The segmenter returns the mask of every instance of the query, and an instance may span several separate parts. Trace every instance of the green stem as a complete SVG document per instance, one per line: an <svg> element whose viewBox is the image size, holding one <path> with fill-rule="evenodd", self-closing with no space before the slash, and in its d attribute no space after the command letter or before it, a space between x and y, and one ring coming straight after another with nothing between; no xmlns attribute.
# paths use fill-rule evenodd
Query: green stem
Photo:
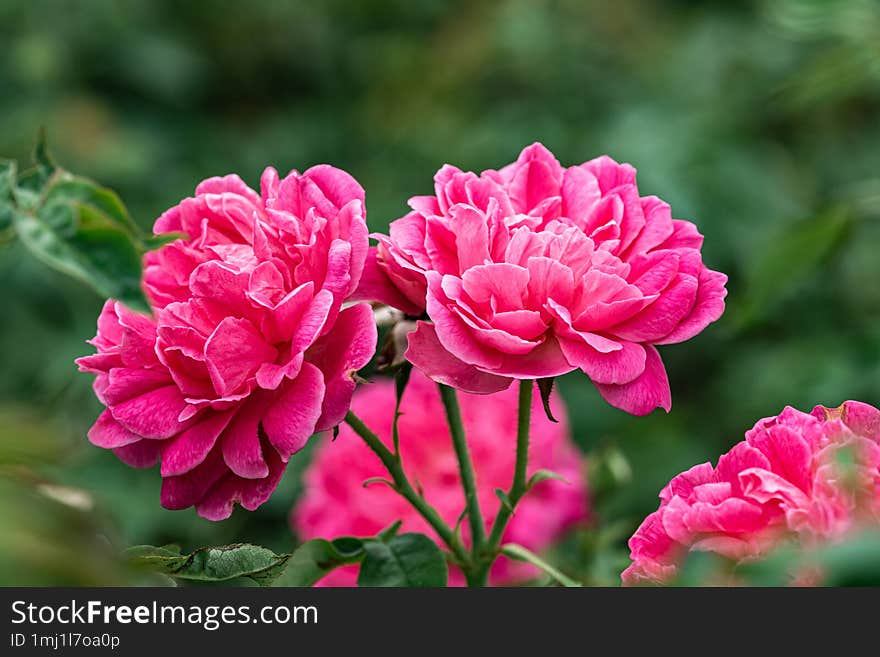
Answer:
<svg viewBox="0 0 880 657"><path fill-rule="evenodd" d="M503 535L515 507L527 489L527 474L529 443L529 434L533 380L521 380L519 392L517 434L516 458L514 476L508 496L510 507L503 505L499 508L488 542L487 548L490 558L494 559L497 554Z"/></svg>
<svg viewBox="0 0 880 657"><path fill-rule="evenodd" d="M480 588L488 586L488 577L491 566L494 561L494 557L490 559L485 559L475 564L473 568L464 570L467 586L470 587Z"/></svg>
<svg viewBox="0 0 880 657"><path fill-rule="evenodd" d="M472 542L472 552L475 556L482 550L486 539L484 522L480 508L473 466L466 439L460 410L455 389L442 384L438 385L446 414L452 440L458 462L466 503Z"/></svg>
<svg viewBox="0 0 880 657"><path fill-rule="evenodd" d="M471 558L457 534L448 526L439 514L422 496L417 493L410 483L404 471L399 457L390 451L378 436L369 429L350 409L346 416L345 421L364 441L367 445L380 459L392 478L397 492L402 496L422 515L453 553L463 569L468 572L471 562Z"/></svg>

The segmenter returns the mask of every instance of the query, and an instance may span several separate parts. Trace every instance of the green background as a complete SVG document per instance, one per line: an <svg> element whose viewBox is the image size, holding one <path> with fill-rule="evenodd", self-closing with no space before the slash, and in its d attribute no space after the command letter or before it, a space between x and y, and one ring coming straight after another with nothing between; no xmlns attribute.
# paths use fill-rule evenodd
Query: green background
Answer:
<svg viewBox="0 0 880 657"><path fill-rule="evenodd" d="M705 236L704 261L730 275L728 309L722 319L690 342L661 349L673 389L673 412L635 419L606 405L584 376L568 376L559 384L570 405L576 441L592 457L597 527L566 539L551 558L587 583L614 584L626 561L625 539L657 504L657 491L677 472L725 452L761 417L777 414L787 403L803 410L853 399L880 403L880 4L872 0L740 2L533 0L482 1L226 2L4 0L0 10L0 155L25 161L42 124L61 165L116 189L144 228L208 176L236 171L254 186L267 164L285 170L328 161L352 173L367 190L368 224L379 232L404 212L408 196L432 192L431 176L444 161L475 171L511 162L523 146L540 139L567 165L604 153L637 166L642 194L657 194L672 204L674 216L693 220ZM135 581L112 558L126 544L177 542L185 549L248 539L286 552L296 542L285 522L307 454L296 458L276 495L255 514L239 510L223 524L160 509L158 472L132 470L86 442L85 432L100 410L87 375L77 373L72 359L87 352L102 300L78 283L53 273L12 242L0 246L0 584L118 583Z"/></svg>

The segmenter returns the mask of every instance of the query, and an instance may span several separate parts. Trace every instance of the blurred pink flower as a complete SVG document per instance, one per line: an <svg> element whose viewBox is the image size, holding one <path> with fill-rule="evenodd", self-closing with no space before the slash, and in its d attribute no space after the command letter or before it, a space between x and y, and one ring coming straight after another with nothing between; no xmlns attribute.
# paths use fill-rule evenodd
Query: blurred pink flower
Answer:
<svg viewBox="0 0 880 657"><path fill-rule="evenodd" d="M439 540L426 522L398 494L383 484L362 485L367 478L388 476L380 461L347 425L342 425L337 440L322 442L304 476L304 493L291 515L293 527L303 540L319 537L330 539L346 535L371 536L398 520L403 520L402 531L423 532ZM582 458L570 438L562 399L554 396L551 401L559 424L547 422L537 398L533 409L529 470L550 469L564 476L569 483L549 479L537 484L520 502L503 539L518 543L534 551L542 551L574 524L587 517L587 492ZM422 487L425 496L448 524L455 525L465 505L456 458L436 385L415 370L402 399L400 426L402 460L410 478ZM498 444L515 442L517 393L511 390L487 396L459 395L463 419L476 474L479 501L488 529L501 505L493 490L509 488L513 476L515 456L514 448L498 450ZM395 395L393 382L386 380L361 388L355 395L351 407L390 447ZM492 568L491 583L506 584L538 575L531 565L501 559ZM319 584L335 586L354 586L358 572L356 565L331 572ZM450 584L463 585L464 579L459 570L450 571ZM461 528L466 542L470 539L466 521Z"/></svg>
<svg viewBox="0 0 880 657"><path fill-rule="evenodd" d="M311 435L342 422L355 386L352 373L368 362L375 351L376 329L368 304L341 306L359 283L368 243L361 186L347 173L328 166L316 166L301 175L295 171L282 180L272 167L263 173L259 195L234 175L209 179L198 185L196 192L156 220L155 233L181 232L186 236L146 256L145 286L154 308L154 318L137 314L109 299L98 320L98 334L91 342L99 353L78 359L79 369L97 374L94 390L106 408L88 434L92 444L113 450L126 464L148 468L161 460L162 505L173 510L195 506L199 514L214 521L230 516L235 501L251 511L267 500L276 487L290 456L302 448Z"/></svg>
<svg viewBox="0 0 880 657"><path fill-rule="evenodd" d="M759 421L734 448L720 458L716 467L704 462L677 476L660 492L660 509L648 516L629 542L633 564L622 573L623 583L666 582L676 574L678 565L689 550L709 551L736 561L760 556L783 541L794 538L807 546L838 538L864 523L880 521L880 411L862 402L848 401L835 410L817 406L810 415L787 406L779 416Z"/></svg>
<svg viewBox="0 0 880 657"><path fill-rule="evenodd" d="M655 345L678 343L693 337L723 314L726 276L703 266L701 254L702 237L691 222L672 219L669 205L655 197L640 197L634 168L605 156L566 169L538 142L523 150L516 162L500 170L473 174L445 164L435 175L435 195L414 197L409 203L413 211L392 223L388 236L373 235L380 243L369 255L358 298L377 299L417 317L426 311L431 322L421 322L409 338L408 358L433 379L469 392L486 393L505 389L513 379L553 377L579 368L588 375L609 404L640 416L660 406L668 411L672 400L666 373Z"/></svg>

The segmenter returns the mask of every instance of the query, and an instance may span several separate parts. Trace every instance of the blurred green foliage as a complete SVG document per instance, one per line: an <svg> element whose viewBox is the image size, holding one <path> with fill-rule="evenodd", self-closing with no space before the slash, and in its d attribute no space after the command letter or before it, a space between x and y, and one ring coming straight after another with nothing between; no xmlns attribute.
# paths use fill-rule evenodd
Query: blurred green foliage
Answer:
<svg viewBox="0 0 880 657"><path fill-rule="evenodd" d="M140 229L133 221L122 202L114 192L86 178L74 175L57 166L49 154L45 131L41 129L35 150L33 166L18 173L18 163L12 160L0 160L0 229L7 241L17 240L37 258L57 270L90 285L99 295L116 299L136 311L150 313L150 306L141 286L143 257L146 251L166 244L174 239L173 235L152 235Z"/></svg>
<svg viewBox="0 0 880 657"><path fill-rule="evenodd" d="M712 553L692 552L686 557L673 584L677 586L756 586L773 587L818 585L840 587L844 586L875 587L880 586L880 531L873 529L852 534L842 541L805 549L800 545L793 544L783 545L761 559L736 564Z"/></svg>
<svg viewBox="0 0 880 657"><path fill-rule="evenodd" d="M266 164L285 170L330 161L354 174L366 188L369 224L378 231L404 212L407 197L431 192L431 176L444 161L477 170L510 162L523 146L540 139L566 164L606 153L637 166L642 193L660 195L705 234L705 262L730 275L728 312L694 341L662 349L673 389L673 413L634 419L605 405L584 376L561 379L578 443L592 455L598 529L572 534L555 549L551 562L588 583L615 584L626 561L625 541L645 514L656 508L658 491L675 473L726 451L755 421L790 404L804 410L853 398L880 403L880 6L875 0L771 0L747 2L549 0L228 2L6 0L0 8L0 155L26 161L39 126L47 126L59 162L118 191L142 229L207 176L235 171L254 185ZM3 312L0 316L0 451L4 491L0 491L0 580L4 583L114 583L131 575L97 567L104 554L134 544L180 544L183 549L245 541L288 553L295 542L286 521L308 453L296 457L277 494L257 514L240 511L218 524L158 507L158 473L134 471L85 441L85 432L100 410L86 375L77 373L72 359L86 352L102 300L76 282L48 270L12 243L0 248ZM96 562L64 558L84 549ZM24 557L23 545L41 545Z"/></svg>

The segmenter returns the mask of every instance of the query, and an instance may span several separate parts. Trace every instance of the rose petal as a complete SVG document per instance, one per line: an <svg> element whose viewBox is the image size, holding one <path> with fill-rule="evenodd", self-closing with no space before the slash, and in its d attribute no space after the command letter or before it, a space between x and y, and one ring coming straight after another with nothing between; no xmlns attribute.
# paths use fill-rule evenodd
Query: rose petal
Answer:
<svg viewBox="0 0 880 657"><path fill-rule="evenodd" d="M316 429L316 424L321 415L322 404L325 387L321 371L309 362L304 362L301 371L296 379L285 384L280 390L280 395L269 408L262 420L262 425L270 442L278 452L284 462L293 454L302 448Z"/></svg>
<svg viewBox="0 0 880 657"><path fill-rule="evenodd" d="M485 373L456 358L444 348L437 337L435 327L428 322L418 321L416 330L407 335L408 345L405 357L430 378L436 381L463 391L479 394L490 394L508 388L513 379Z"/></svg>
<svg viewBox="0 0 880 657"><path fill-rule="evenodd" d="M601 395L613 406L635 415L647 415L660 406L668 413L671 408L671 393L667 376L661 359L656 349L649 345L645 347L646 355L645 369L639 377L627 384L617 385L596 384Z"/></svg>

